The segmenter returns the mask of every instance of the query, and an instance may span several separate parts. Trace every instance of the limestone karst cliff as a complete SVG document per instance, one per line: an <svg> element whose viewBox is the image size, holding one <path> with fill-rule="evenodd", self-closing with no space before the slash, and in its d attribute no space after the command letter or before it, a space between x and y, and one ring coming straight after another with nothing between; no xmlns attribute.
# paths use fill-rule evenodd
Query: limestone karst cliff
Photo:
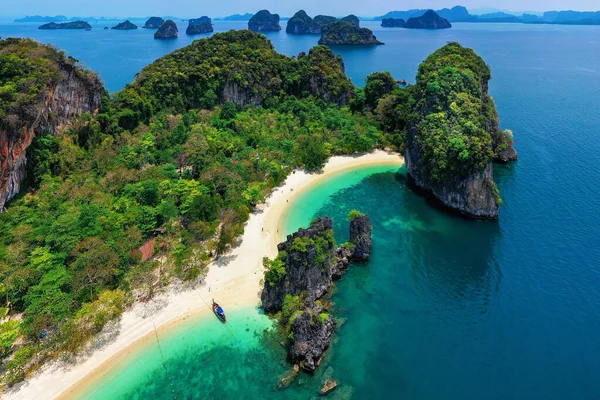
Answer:
<svg viewBox="0 0 600 400"><path fill-rule="evenodd" d="M77 67L72 59L67 58L52 47L43 45L28 39L8 39L0 41L0 57L10 57L11 62L21 59L31 60L29 69L16 71L11 78L6 75L2 77L3 83L25 78L37 80L40 85L35 93L22 93L16 92L5 95L0 107L0 211L4 210L6 203L20 191L25 174L27 161L27 150L35 136L45 132L54 134L59 126L68 125L71 119L82 113L94 112L99 106L104 94L104 88L97 76Z"/></svg>

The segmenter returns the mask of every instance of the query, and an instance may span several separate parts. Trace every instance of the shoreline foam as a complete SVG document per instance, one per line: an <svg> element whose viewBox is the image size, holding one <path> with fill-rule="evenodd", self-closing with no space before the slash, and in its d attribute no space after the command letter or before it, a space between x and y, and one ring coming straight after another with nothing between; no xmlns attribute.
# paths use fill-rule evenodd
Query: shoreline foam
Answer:
<svg viewBox="0 0 600 400"><path fill-rule="evenodd" d="M4 393L6 399L69 399L83 394L101 380L111 369L137 349L155 339L155 330L160 334L188 317L203 314L209 315L212 311L208 303L213 296L217 297L220 304L227 310L244 307L259 307L260 282L263 278L262 258L266 256L272 258L277 255L277 245L282 237L279 228L287 210L295 198L308 189L339 173L371 165L403 165L405 160L399 155L378 150L361 156L338 156L330 158L320 174L310 174L298 169L289 175L283 185L273 190L269 198L251 214L239 245L210 265L204 282L197 288L170 287L166 293L147 303L138 303L124 313L119 323L119 332L115 339L103 347L93 350L91 355L81 357L73 364L65 364L58 361L51 362L39 372L12 390Z"/></svg>

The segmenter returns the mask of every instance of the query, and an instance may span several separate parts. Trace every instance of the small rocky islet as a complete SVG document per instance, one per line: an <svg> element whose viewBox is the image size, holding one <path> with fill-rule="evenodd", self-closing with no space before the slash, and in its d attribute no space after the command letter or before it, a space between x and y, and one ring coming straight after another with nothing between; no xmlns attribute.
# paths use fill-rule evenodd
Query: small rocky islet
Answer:
<svg viewBox="0 0 600 400"><path fill-rule="evenodd" d="M165 22L163 18L159 17L150 17L146 22L142 28L147 29L158 29Z"/></svg>
<svg viewBox="0 0 600 400"><path fill-rule="evenodd" d="M41 25L38 29L43 30L78 30L76 29L83 30L91 30L92 26L88 23L84 21L75 21L73 22L68 22L60 23L52 22L45 24Z"/></svg>
<svg viewBox="0 0 600 400"><path fill-rule="evenodd" d="M176 39L178 36L178 28L176 24L173 20L167 20L162 24L154 35L154 39L166 40L171 39Z"/></svg>
<svg viewBox="0 0 600 400"><path fill-rule="evenodd" d="M205 16L195 19L190 19L186 32L187 35L193 35L198 34L209 33L214 31L212 23L211 18Z"/></svg>
<svg viewBox="0 0 600 400"><path fill-rule="evenodd" d="M329 292L334 280L340 278L351 262L367 262L370 256L372 243L372 226L369 216L353 211L350 215L350 241L336 248L331 217L316 218L307 229L302 228L293 234L288 236L286 241L278 245L278 256L273 260L265 259L264 264L266 268L264 286L261 296L262 306L267 313L279 313L279 321L288 339L287 347L290 360L304 370L311 372L317 368L330 344L337 325L335 318L328 312L332 305L323 299ZM280 385L287 386L296 375L292 374L281 380Z"/></svg>
<svg viewBox="0 0 600 400"><path fill-rule="evenodd" d="M452 27L451 23L446 19L439 16L436 12L432 10L427 10L422 16L409 18L406 22L403 27L409 29L447 29Z"/></svg>
<svg viewBox="0 0 600 400"><path fill-rule="evenodd" d="M138 29L138 26L132 23L128 20L125 21L120 23L111 28L113 30L134 30Z"/></svg>
<svg viewBox="0 0 600 400"><path fill-rule="evenodd" d="M267 10L261 10L252 16L248 22L248 29L252 31L259 32L280 31L281 27L279 23L280 19L279 14L272 14Z"/></svg>

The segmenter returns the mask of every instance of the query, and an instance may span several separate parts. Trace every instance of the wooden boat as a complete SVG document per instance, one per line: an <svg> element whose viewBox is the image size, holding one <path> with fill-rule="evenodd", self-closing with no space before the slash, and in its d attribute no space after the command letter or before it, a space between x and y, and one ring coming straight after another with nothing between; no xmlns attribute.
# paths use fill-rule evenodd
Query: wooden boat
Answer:
<svg viewBox="0 0 600 400"><path fill-rule="evenodd" d="M217 317L221 322L226 323L226 317L224 311L224 310L213 300L212 299L213 305L212 304L213 311Z"/></svg>

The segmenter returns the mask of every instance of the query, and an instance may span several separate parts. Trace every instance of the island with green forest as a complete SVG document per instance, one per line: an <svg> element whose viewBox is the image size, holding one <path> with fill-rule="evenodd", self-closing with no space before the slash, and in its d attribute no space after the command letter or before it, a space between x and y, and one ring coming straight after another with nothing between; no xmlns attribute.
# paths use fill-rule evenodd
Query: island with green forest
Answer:
<svg viewBox="0 0 600 400"><path fill-rule="evenodd" d="M370 29L357 27L353 23L345 21L338 21L326 25L322 27L322 34L318 43L321 45L380 45L384 43L378 41L376 37Z"/></svg>
<svg viewBox="0 0 600 400"><path fill-rule="evenodd" d="M84 30L90 30L92 29L91 25L84 21L75 21L71 22L65 22L59 23L55 22L51 22L40 26L38 29L43 30L63 30L61 29L70 30L75 30L79 29Z"/></svg>
<svg viewBox="0 0 600 400"><path fill-rule="evenodd" d="M113 30L134 30L138 29L138 26L132 23L128 20L125 21L120 23L111 28Z"/></svg>
<svg viewBox="0 0 600 400"><path fill-rule="evenodd" d="M2 385L10 386L24 380L50 360L79 354L108 323L118 320L135 299L147 301L173 282L192 282L205 274L211 261L230 250L244 230L251 214L297 167L318 172L332 155L366 153L378 148L405 155L408 172L415 186L451 209L476 218L496 218L501 200L492 175L492 162L516 159L510 132L500 130L496 108L488 92L489 68L474 51L451 42L431 55L419 67L416 84L401 89L389 73L381 72L368 75L364 88L354 86L344 72L344 61L324 45L293 57L279 54L265 35L246 30L217 33L170 53L147 66L122 90L110 96L97 76L60 50L28 39L0 39L0 63L13 73L1 75L0 115L1 119L0 168L0 313L20 318L1 323L0 357L3 361ZM277 259L265 261L268 271L264 308L294 316L289 328L329 334L336 321L317 300L324 292L318 287L307 303L297 290L302 283L286 285L286 272L298 267L290 257L308 249L333 277L341 274L327 220L320 220L297 243L295 238L281 248ZM298 333L289 354L309 370L329 344ZM365 219L356 228L362 241L349 246L363 260L370 245L364 233ZM334 22L332 32L360 32L358 41L376 40L348 22ZM310 343L314 351L307 352L302 342ZM318 285L329 284L329 273ZM175 22L165 21L171 33ZM296 291L279 294L276 289ZM161 262L152 258L159 251Z"/></svg>

